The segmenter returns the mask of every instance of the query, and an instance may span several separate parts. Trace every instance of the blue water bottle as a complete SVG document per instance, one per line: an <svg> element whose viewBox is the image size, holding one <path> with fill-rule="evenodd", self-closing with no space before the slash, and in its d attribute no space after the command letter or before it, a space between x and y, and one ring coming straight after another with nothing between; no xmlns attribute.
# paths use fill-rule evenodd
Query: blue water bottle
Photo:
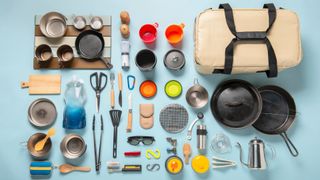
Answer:
<svg viewBox="0 0 320 180"><path fill-rule="evenodd" d="M64 98L66 105L64 110L63 119L63 128L68 129L81 129L85 128L86 124L86 112L84 106L84 105L86 101L86 96L84 87L83 82L82 80L75 77L73 77L73 80L67 84L67 88L65 92Z"/></svg>

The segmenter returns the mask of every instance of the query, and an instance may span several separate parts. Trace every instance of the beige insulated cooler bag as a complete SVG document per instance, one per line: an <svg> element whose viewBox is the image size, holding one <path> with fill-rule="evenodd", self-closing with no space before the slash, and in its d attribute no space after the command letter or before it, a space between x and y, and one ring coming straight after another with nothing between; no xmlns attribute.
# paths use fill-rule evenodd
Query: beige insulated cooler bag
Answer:
<svg viewBox="0 0 320 180"><path fill-rule="evenodd" d="M219 9L209 9L203 12L196 18L195 23L194 39L195 43L195 65L197 70L202 74L221 73L228 74L266 72L268 77L276 77L278 72L287 68L293 67L299 64L302 58L302 53L300 33L299 22L297 14L291 11L283 9L276 9L273 4L265 4L263 9L232 9L229 4L221 4Z"/></svg>

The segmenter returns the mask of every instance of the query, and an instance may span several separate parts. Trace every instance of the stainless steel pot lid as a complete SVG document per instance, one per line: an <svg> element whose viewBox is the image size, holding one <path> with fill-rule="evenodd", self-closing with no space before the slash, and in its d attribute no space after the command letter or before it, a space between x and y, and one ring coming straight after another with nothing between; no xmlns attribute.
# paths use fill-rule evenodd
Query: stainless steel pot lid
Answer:
<svg viewBox="0 0 320 180"><path fill-rule="evenodd" d="M29 122L33 125L37 127L46 127L51 125L55 122L57 115L56 107L55 106L52 101L48 100L50 99L40 98L31 103L28 110L28 116Z"/></svg>
<svg viewBox="0 0 320 180"><path fill-rule="evenodd" d="M86 145L84 140L80 135L74 134L69 134L64 137L60 144L60 149L62 153L66 158L71 159L75 159L80 157L85 153L86 149Z"/></svg>
<svg viewBox="0 0 320 180"><path fill-rule="evenodd" d="M220 84L213 94L211 101L211 109L212 113L217 121L223 124L228 127L235 128L241 128L246 127L252 124L259 118L262 108L262 99L257 89L247 82L242 80L230 80L224 82Z"/></svg>
<svg viewBox="0 0 320 180"><path fill-rule="evenodd" d="M167 68L171 70L180 70L184 67L185 63L185 57L183 53L180 50L174 49L167 52L164 58L164 63Z"/></svg>

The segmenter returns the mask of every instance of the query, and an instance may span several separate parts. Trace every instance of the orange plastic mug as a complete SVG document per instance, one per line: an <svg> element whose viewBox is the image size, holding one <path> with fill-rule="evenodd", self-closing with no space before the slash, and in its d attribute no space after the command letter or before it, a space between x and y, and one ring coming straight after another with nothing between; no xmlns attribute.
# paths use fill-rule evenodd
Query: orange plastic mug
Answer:
<svg viewBox="0 0 320 180"><path fill-rule="evenodd" d="M174 45L180 43L182 40L184 35L184 31L183 29L185 26L186 25L182 23L180 24L173 24L167 27L165 33L166 38L169 43Z"/></svg>

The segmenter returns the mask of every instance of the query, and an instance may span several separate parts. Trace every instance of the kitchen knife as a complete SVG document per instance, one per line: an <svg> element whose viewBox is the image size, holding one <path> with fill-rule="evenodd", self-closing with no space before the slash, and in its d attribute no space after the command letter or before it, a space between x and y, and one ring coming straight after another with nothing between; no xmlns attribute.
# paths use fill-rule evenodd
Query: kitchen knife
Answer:
<svg viewBox="0 0 320 180"><path fill-rule="evenodd" d="M118 99L120 107L122 107L122 73L120 73L122 72L118 73L118 83L119 91L119 95Z"/></svg>

